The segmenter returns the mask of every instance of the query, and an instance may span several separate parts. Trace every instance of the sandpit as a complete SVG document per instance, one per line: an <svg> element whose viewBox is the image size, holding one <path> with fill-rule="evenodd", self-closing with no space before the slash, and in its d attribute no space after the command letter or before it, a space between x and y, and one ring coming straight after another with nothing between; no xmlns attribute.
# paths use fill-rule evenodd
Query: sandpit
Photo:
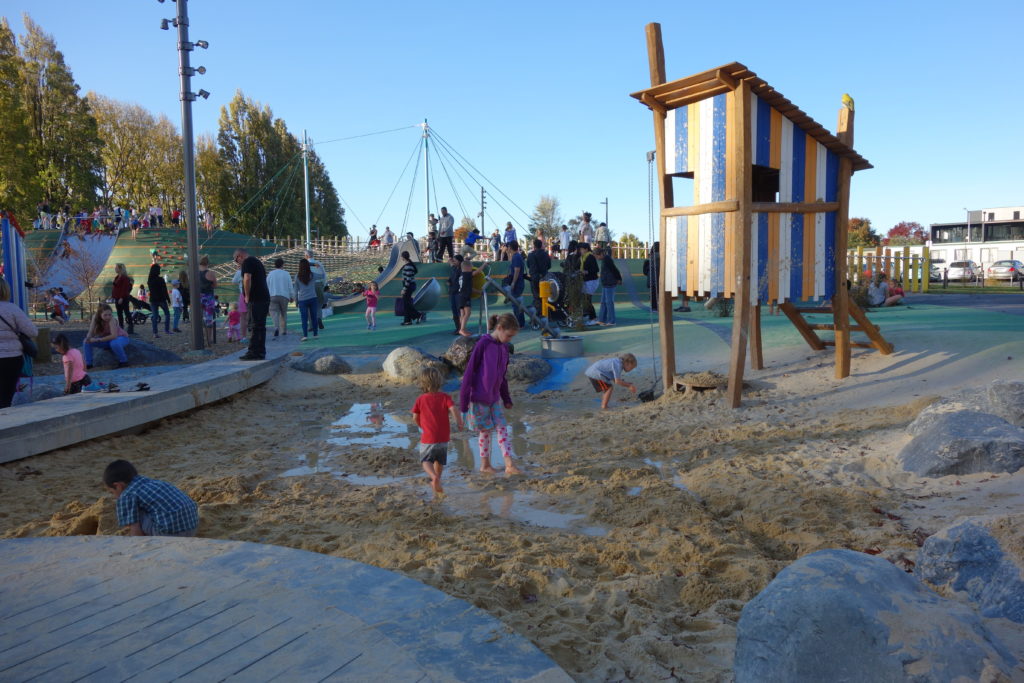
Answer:
<svg viewBox="0 0 1024 683"><path fill-rule="evenodd" d="M907 439L902 428L937 396L916 387L891 390L884 401L863 403L886 359L861 358L860 375L837 385L829 363L800 355L789 358L751 380L742 410L731 410L721 391L669 395L643 405L617 392L612 411L601 413L597 396L581 377L562 391L531 395L515 390L512 429L524 476L488 476L473 472L474 438L458 433L444 478L446 496L433 496L410 446L415 435L408 412L418 392L414 386L396 386L379 373L324 377L284 369L266 385L193 414L164 420L144 433L87 443L0 467L0 535L5 537L117 533L112 501L99 485L102 469L112 458L127 457L146 475L174 481L201 504L200 536L275 544L335 555L401 572L489 611L540 647L577 680L730 680L738 613L782 568L807 553L826 548L846 548L880 555L908 571L922 539L962 514L983 514L997 497L1001 506L1023 509L1024 475L950 477L924 482L893 468L891 458Z"/></svg>

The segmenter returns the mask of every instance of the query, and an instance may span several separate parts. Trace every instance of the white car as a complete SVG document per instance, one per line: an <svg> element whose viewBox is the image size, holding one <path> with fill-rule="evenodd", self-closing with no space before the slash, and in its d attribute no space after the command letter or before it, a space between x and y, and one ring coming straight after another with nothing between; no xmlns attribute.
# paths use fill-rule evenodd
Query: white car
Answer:
<svg viewBox="0 0 1024 683"><path fill-rule="evenodd" d="M962 281L975 281L982 273L982 269L973 261L967 259L962 261L955 261L950 264L948 271L948 279L951 281L957 280Z"/></svg>

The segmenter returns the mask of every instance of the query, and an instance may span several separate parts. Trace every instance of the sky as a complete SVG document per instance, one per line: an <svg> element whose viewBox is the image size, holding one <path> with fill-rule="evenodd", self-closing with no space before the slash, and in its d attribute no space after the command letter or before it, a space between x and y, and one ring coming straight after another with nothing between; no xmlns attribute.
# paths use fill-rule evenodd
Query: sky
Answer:
<svg viewBox="0 0 1024 683"><path fill-rule="evenodd" d="M853 176L850 215L868 217L881 234L902 220L927 224L965 220L964 209L1024 205L1024 88L1020 87L1024 51L1018 46L1024 3L1000 0L816 2L630 2L522 1L514 3L289 1L190 0L190 39L209 41L210 49L194 51L192 64L208 70L192 82L212 95L194 104L194 130L215 134L220 110L238 90L271 108L298 137L306 129L347 208L350 232L364 235L372 223L422 232L426 210L422 169L414 187L411 168L401 175L421 139L423 121L466 160L461 169L452 155L431 153L432 211L445 204L458 218L479 212L479 188L474 178L486 177L489 194L486 229L510 219L522 226L542 195L557 197L564 220L587 210L603 221L606 205L611 232L649 236L647 151L654 148L652 115L628 94L650 86L644 28L649 21L661 23L669 81L735 61L743 63L832 132L843 92L856 101L855 148L875 166ZM175 32L159 30L160 19L175 16L176 4L154 0L0 0L0 12L21 35L23 11L54 37L83 92L92 90L180 120Z"/></svg>

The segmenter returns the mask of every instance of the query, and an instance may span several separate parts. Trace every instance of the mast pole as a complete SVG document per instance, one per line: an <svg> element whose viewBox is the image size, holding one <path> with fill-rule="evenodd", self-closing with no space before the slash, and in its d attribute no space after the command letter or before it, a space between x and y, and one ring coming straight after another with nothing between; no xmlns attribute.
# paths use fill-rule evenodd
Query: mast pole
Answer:
<svg viewBox="0 0 1024 683"><path fill-rule="evenodd" d="M423 218L425 223L430 216L430 186L429 163L429 129L427 120L425 117L423 124L424 154L424 167L426 216Z"/></svg>
<svg viewBox="0 0 1024 683"><path fill-rule="evenodd" d="M306 130L304 128L303 135L303 148L304 190L305 216L305 241L307 250L311 249L311 230L310 207L309 180L308 157L308 139Z"/></svg>

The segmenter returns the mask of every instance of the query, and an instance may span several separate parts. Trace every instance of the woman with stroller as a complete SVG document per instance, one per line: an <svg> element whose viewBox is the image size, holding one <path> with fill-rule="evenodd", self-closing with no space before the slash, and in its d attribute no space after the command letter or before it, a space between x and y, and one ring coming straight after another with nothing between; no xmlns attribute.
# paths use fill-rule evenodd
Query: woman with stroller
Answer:
<svg viewBox="0 0 1024 683"><path fill-rule="evenodd" d="M127 330L128 334L134 334L134 324L132 319L131 302L131 293L133 281L127 273L126 266L122 263L116 263L115 268L115 278L113 283L112 296L115 306L119 325Z"/></svg>

